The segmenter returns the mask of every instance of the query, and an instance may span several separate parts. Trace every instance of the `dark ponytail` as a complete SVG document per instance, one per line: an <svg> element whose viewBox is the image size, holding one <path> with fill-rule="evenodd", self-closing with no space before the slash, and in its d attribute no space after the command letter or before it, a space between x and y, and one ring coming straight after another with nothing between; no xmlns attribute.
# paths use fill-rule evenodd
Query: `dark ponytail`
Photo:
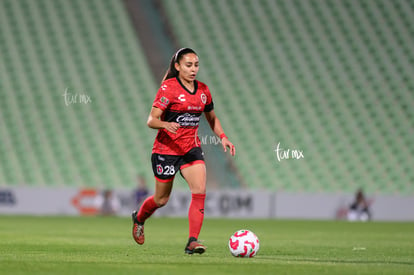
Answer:
<svg viewBox="0 0 414 275"><path fill-rule="evenodd" d="M185 54L192 53L196 54L197 55L195 51L190 48L181 48L172 56L169 67L162 80L162 82L163 82L168 79L173 78L178 76L178 72L175 68L175 63L179 63L182 58Z"/></svg>

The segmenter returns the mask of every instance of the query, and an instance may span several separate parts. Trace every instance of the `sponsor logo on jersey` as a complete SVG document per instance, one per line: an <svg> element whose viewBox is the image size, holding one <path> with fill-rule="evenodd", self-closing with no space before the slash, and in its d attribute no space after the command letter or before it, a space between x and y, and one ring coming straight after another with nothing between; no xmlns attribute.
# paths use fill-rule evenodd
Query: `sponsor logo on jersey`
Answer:
<svg viewBox="0 0 414 275"><path fill-rule="evenodd" d="M164 83L161 87L161 88L164 92L168 86L165 84Z"/></svg>
<svg viewBox="0 0 414 275"><path fill-rule="evenodd" d="M198 126L200 120L200 116L193 115L193 114L186 113L177 117L176 122L180 124L180 126Z"/></svg>
<svg viewBox="0 0 414 275"><path fill-rule="evenodd" d="M180 94L178 97L179 100L183 102L186 101L185 96L184 94Z"/></svg>
<svg viewBox="0 0 414 275"><path fill-rule="evenodd" d="M201 95L201 100L203 104L206 104L207 100L207 96L203 93Z"/></svg>
<svg viewBox="0 0 414 275"><path fill-rule="evenodd" d="M203 108L200 106L188 106L188 108L186 109L191 110L199 110L199 111Z"/></svg>
<svg viewBox="0 0 414 275"><path fill-rule="evenodd" d="M165 158L159 155L158 156L158 160L163 161L165 161Z"/></svg>

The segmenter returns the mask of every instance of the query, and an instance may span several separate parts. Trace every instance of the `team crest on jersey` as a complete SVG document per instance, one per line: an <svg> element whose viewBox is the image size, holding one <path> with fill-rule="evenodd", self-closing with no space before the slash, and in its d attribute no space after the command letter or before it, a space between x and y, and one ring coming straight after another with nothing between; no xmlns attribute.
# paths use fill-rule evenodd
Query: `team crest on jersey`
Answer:
<svg viewBox="0 0 414 275"><path fill-rule="evenodd" d="M207 96L203 93L201 95L201 100L203 104L206 104L207 100Z"/></svg>
<svg viewBox="0 0 414 275"><path fill-rule="evenodd" d="M164 96L163 95L160 99L161 102L167 105L168 105L169 101L169 99Z"/></svg>
<svg viewBox="0 0 414 275"><path fill-rule="evenodd" d="M162 175L163 173L163 168L161 164L159 164L155 167L157 168L157 173L158 175Z"/></svg>

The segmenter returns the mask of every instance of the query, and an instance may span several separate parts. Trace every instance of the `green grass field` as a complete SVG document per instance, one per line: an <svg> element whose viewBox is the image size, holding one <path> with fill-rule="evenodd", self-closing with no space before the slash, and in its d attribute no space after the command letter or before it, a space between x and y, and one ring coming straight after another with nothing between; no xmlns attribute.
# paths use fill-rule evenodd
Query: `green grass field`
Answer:
<svg viewBox="0 0 414 275"><path fill-rule="evenodd" d="M414 223L385 223L381 222L355 223L328 221L245 220L223 219L205 219L200 237L208 247L206 254L186 256L183 251L187 236L187 220L155 217L147 221L146 228L146 243L142 246L136 245L131 236L131 219L121 217L52 217L0 216L0 274L191 274L362 274L414 274ZM228 252L227 241L233 231L244 228L251 229L259 236L261 248L256 258L235 258Z"/></svg>

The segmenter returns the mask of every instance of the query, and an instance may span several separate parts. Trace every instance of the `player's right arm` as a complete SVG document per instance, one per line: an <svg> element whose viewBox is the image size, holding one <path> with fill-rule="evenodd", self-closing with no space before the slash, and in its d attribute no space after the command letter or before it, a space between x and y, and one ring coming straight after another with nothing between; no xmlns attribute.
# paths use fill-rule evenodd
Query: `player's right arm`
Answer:
<svg viewBox="0 0 414 275"><path fill-rule="evenodd" d="M152 128L153 129L165 129L170 132L176 134L176 132L180 126L181 125L175 122L169 122L163 121L160 119L163 112L164 111L159 108L155 107L152 107L151 111L148 118L147 123L148 127Z"/></svg>

